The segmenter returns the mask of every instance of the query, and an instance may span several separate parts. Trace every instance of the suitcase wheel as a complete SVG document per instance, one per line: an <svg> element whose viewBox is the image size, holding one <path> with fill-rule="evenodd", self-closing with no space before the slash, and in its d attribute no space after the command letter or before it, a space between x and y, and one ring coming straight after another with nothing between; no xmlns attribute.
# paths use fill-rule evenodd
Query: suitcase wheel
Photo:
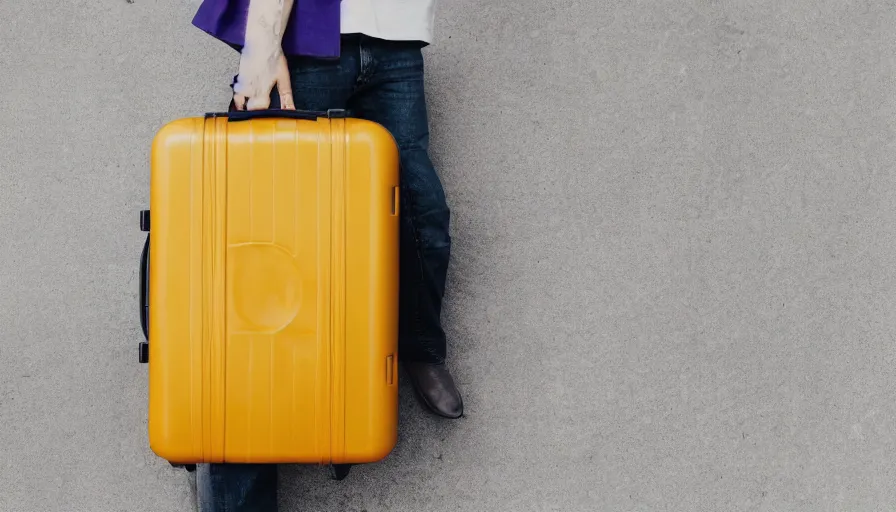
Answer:
<svg viewBox="0 0 896 512"><path fill-rule="evenodd" d="M351 468L351 464L331 464L329 467L329 471L331 479L338 481L344 480L348 475Z"/></svg>
<svg viewBox="0 0 896 512"><path fill-rule="evenodd" d="M175 468L187 470L185 471L189 472L193 472L197 469L195 464L188 464L184 465L180 464L177 464L169 462L170 465Z"/></svg>

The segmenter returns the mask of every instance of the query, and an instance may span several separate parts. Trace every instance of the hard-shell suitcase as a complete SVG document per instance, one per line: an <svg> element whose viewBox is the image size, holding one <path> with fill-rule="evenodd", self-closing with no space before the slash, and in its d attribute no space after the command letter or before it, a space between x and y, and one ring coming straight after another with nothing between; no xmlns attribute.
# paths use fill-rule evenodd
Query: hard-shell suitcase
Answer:
<svg viewBox="0 0 896 512"><path fill-rule="evenodd" d="M319 112L264 111L223 113L177 120L161 128L153 142L151 160L150 210L141 214L141 225L148 233L141 270L141 319L148 341L141 344L140 359L149 366L149 441L153 451L177 466L213 462L250 463L300 463L345 465L379 461L393 449L397 436L397 378L399 190L398 151L390 132L376 123L345 117L341 111Z"/></svg>

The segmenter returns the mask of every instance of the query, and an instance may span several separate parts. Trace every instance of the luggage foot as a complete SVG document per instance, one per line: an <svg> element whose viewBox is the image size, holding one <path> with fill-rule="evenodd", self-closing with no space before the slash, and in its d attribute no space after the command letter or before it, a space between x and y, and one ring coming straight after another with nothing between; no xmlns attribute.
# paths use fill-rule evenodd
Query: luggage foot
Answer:
<svg viewBox="0 0 896 512"><path fill-rule="evenodd" d="M344 480L348 475L350 471L352 464L331 464L329 467L329 471L331 479L338 481Z"/></svg>
<svg viewBox="0 0 896 512"><path fill-rule="evenodd" d="M170 465L175 468L187 470L185 471L189 472L193 472L197 469L195 464L177 464L169 462Z"/></svg>

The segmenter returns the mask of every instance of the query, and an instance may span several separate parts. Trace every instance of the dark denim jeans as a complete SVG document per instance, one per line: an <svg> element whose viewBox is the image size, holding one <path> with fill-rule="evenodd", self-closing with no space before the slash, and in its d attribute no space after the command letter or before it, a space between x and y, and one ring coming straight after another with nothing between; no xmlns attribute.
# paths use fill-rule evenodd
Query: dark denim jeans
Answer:
<svg viewBox="0 0 896 512"><path fill-rule="evenodd" d="M402 205L400 256L399 352L401 360L440 363L446 359L446 341L440 318L450 252L449 211L441 182L429 157L429 129L424 87L424 62L420 44L415 43L389 42L362 36L345 36L340 59L328 60L300 57L290 58L291 78L296 108L303 110L345 109L348 115L377 122L389 130L399 146L401 171ZM276 512L277 469L272 465L221 465L199 466L197 476L201 512ZM274 91L271 108L279 108L279 97Z"/></svg>

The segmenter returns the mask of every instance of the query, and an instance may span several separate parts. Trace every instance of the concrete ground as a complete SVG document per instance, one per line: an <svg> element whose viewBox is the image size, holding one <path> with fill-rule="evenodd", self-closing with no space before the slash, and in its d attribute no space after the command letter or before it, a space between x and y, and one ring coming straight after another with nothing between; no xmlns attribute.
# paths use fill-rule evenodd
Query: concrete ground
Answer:
<svg viewBox="0 0 896 512"><path fill-rule="evenodd" d="M404 385L399 448L383 463L360 467L343 483L330 483L323 468L285 468L281 499L285 511L876 511L896 508L896 406L894 400L896 265L895 12L889 2L817 0L441 1L436 44L426 50L434 151L454 212L455 248L445 320L451 339L451 362L464 392L468 416L459 422L439 421L422 412ZM189 25L197 0L12 1L0 1L0 237L0 512L186 511L192 509L189 479L149 452L146 433L146 367L138 364L137 263L142 241L135 213L147 205L149 141L163 122L224 107L237 61L233 52Z"/></svg>

